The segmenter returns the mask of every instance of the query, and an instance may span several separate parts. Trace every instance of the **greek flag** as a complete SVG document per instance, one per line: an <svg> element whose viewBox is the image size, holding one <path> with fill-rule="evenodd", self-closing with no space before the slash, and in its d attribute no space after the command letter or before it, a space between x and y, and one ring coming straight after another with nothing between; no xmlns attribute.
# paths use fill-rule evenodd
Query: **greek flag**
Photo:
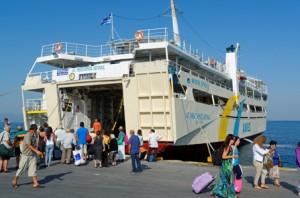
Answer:
<svg viewBox="0 0 300 198"><path fill-rule="evenodd" d="M112 15L111 12L108 16L102 19L101 25L110 24L112 21Z"/></svg>

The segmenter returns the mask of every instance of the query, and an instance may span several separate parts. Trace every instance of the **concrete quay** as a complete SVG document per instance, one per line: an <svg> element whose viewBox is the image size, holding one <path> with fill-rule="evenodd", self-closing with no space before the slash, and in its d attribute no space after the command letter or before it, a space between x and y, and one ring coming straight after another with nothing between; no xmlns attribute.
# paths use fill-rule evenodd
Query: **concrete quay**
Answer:
<svg viewBox="0 0 300 198"><path fill-rule="evenodd" d="M205 172L209 172L215 175L218 173L218 167L208 166L200 163L173 161L161 161L153 163L143 162L144 172L136 174L130 173L131 167L130 160L120 164L116 167L102 168L94 168L92 163L83 166L77 167L73 165L62 165L55 161L51 167L38 170L38 176L43 188L33 189L31 185L31 180L25 174L20 180L20 185L18 189L13 189L10 184L12 178L16 171L11 168L9 173L0 173L0 197L15 198L25 197L30 198L40 197L45 198L78 198L83 197L87 198L100 197L124 197L122 198L159 197L184 198L189 197L210 197L210 190L206 189L202 194L193 194L191 186L193 179L198 175ZM284 198L297 197L297 186L299 178L298 172L293 169L281 170L281 181L282 187L278 188L269 183L270 189L266 190L253 190L252 184L254 173L253 167L243 167L244 174L243 179L244 185L243 190L239 197L245 198L260 197Z"/></svg>

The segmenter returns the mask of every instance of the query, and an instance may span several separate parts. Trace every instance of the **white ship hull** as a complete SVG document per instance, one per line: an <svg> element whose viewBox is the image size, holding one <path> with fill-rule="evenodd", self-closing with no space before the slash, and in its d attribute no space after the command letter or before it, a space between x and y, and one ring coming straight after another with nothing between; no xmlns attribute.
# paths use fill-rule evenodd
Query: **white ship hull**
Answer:
<svg viewBox="0 0 300 198"><path fill-rule="evenodd" d="M44 96L44 101L47 105L46 116L50 125L56 128L61 124L63 128L77 128L80 122L85 122L87 126L91 126L93 119L98 117L108 125L104 129L109 130L118 113L122 98L124 99L123 108L120 113L122 118L117 125L125 125L128 132L131 129L142 129L146 139L148 130L154 128L162 137L161 141L171 143L175 145L191 145L218 142L223 141L227 133L233 133L242 137L247 137L256 135L264 131L266 127L266 112L251 112L247 110L243 111L238 119L238 114L237 107L231 107L230 114L223 116L226 105L212 104L210 105L196 102L191 91L200 84L198 83L185 83L187 78L193 78L195 82L203 80L182 71L180 75L179 81L182 81L182 85L187 87L185 96L173 92L173 84L172 74L168 72L172 66L166 61L139 62L134 64L135 71L134 75L129 76L129 66L131 62L120 63L120 68L126 68L126 70L119 69L120 73L112 77L106 76L91 80L85 80L77 78L80 73L69 71L59 79L59 78L52 76L52 80L56 78L55 82L49 83L36 83L33 77L29 77L23 87L24 90L32 89L37 90L43 90ZM199 89L212 94L217 94L230 99L234 95L232 91L207 82L204 87L198 87ZM246 103L250 103L265 106L265 102L241 96L238 101L245 100ZM25 111L24 118L27 126L32 122L43 124L37 120L32 119L35 113L28 115ZM68 111L64 111L62 108L66 95L72 106ZM68 79L72 72L76 78L72 80ZM237 122L239 123L238 131L234 131L234 128ZM104 112L107 107L113 112ZM69 93L62 94L67 88ZM57 70L52 72L57 75ZM111 65L105 65L106 69ZM92 106L96 102L98 106ZM112 121L107 124L107 120ZM108 93L109 90L113 92ZM100 98L96 96L98 94Z"/></svg>

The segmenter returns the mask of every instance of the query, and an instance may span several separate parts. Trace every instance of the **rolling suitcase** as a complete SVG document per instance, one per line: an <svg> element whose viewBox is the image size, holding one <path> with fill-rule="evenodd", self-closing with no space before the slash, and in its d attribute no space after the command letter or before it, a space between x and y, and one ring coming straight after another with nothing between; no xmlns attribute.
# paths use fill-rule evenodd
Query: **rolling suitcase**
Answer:
<svg viewBox="0 0 300 198"><path fill-rule="evenodd" d="M215 179L211 174L207 172L207 173L202 174L195 178L192 185L193 190L195 193L199 193L201 192L212 183Z"/></svg>

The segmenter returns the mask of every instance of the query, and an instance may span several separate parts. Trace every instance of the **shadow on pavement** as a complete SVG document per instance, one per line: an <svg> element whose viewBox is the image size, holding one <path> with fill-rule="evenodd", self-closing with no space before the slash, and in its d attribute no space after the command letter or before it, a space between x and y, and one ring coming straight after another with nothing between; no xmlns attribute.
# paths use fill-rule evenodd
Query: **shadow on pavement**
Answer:
<svg viewBox="0 0 300 198"><path fill-rule="evenodd" d="M245 179L249 184L253 185L254 181L254 177L252 176L248 176L244 177Z"/></svg>
<svg viewBox="0 0 300 198"><path fill-rule="evenodd" d="M141 165L143 170L150 170L152 168L147 165L143 164Z"/></svg>
<svg viewBox="0 0 300 198"><path fill-rule="evenodd" d="M52 181L57 179L58 180L62 181L64 176L73 173L71 172L65 172L67 173L63 173L51 175L45 177L41 180L39 181L41 185L42 184L46 184L52 182Z"/></svg>
<svg viewBox="0 0 300 198"><path fill-rule="evenodd" d="M282 187L283 188L284 188L292 192L297 195L298 195L298 193L297 186L292 185L286 182L282 182L280 183Z"/></svg>

